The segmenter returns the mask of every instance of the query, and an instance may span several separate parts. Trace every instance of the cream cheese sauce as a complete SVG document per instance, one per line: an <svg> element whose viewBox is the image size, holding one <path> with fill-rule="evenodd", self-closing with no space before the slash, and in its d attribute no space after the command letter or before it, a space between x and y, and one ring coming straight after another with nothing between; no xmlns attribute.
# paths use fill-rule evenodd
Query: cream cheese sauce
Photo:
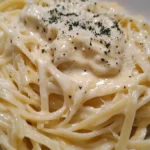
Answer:
<svg viewBox="0 0 150 150"><path fill-rule="evenodd" d="M122 75L128 79L124 82L131 79L129 79L133 66L128 64L128 61L132 59L131 57L126 58L128 54L129 48L127 49L128 45L125 34L119 23L119 21L115 15L109 15L102 9L98 7L99 3L94 2L90 1L84 1L78 0L75 2L68 2L67 0L64 2L55 2L51 1L49 5L45 7L43 7L33 3L29 3L24 9L21 15L21 20L25 27L38 37L42 39L46 46L42 48L42 53L36 50L33 55L38 60L39 58L48 64L51 63L56 67L62 72L66 74L69 78L79 83L85 83L85 86L89 86L89 88L97 87L101 86L101 82L107 77L107 82L112 82L116 84L121 82L117 82L122 79ZM122 83L123 85L126 83Z"/></svg>

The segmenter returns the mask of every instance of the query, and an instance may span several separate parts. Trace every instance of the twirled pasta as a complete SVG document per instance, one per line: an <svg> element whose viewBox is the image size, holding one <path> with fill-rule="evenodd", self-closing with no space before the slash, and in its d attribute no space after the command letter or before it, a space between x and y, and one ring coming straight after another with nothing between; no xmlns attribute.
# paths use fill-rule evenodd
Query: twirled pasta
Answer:
<svg viewBox="0 0 150 150"><path fill-rule="evenodd" d="M126 14L117 4L111 3L101 3L90 0L57 0L35 0L27 2L23 0L5 0L0 3L0 146L2 150L85 150L123 150L127 149L144 150L149 150L150 146L149 133L148 129L150 122L150 39L150 27L143 20L132 17Z"/></svg>

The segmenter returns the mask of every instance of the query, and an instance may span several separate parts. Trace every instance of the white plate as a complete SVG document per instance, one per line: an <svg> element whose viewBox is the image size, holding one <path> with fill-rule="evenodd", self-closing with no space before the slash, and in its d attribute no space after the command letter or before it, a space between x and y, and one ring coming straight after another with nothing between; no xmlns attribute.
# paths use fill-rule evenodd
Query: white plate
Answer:
<svg viewBox="0 0 150 150"><path fill-rule="evenodd" d="M150 0L99 0L102 1L107 1L116 2L125 8L125 9L129 11L129 13L133 14L134 16L141 15L148 21L150 22Z"/></svg>

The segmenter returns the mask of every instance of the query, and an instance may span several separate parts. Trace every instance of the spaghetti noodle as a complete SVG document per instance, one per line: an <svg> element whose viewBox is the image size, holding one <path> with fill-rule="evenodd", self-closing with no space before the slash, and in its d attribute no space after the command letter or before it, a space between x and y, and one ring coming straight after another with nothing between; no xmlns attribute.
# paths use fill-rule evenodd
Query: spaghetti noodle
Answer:
<svg viewBox="0 0 150 150"><path fill-rule="evenodd" d="M150 39L150 26L141 19L129 16L121 7L113 3L101 3L90 0L50 0L35 0L27 2L23 0L5 0L0 3L0 146L2 150L88 150L134 150L149 150L150 144L148 129L150 122Z"/></svg>

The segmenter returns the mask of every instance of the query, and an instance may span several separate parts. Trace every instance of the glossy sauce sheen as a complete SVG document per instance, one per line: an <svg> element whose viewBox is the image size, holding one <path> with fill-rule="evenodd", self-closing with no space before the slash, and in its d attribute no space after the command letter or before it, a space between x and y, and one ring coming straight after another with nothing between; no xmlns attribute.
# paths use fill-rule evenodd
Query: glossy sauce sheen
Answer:
<svg viewBox="0 0 150 150"><path fill-rule="evenodd" d="M83 1L79 0L75 2L61 2L55 3L51 2L51 4L45 7L40 6L35 4L28 4L24 9L21 16L22 23L34 34L47 44L45 46L41 51L42 52L36 51L34 53L36 59L40 59L46 63L52 63L60 70L66 74L76 82L93 83L101 83L104 77L108 77L108 81L114 82L118 82L121 77L122 72L126 72L126 75L130 74L125 67L126 56L127 52L127 47L126 36L124 32L119 23L119 21L115 15L109 15L105 13L105 11L100 8L98 3L91 1Z"/></svg>

